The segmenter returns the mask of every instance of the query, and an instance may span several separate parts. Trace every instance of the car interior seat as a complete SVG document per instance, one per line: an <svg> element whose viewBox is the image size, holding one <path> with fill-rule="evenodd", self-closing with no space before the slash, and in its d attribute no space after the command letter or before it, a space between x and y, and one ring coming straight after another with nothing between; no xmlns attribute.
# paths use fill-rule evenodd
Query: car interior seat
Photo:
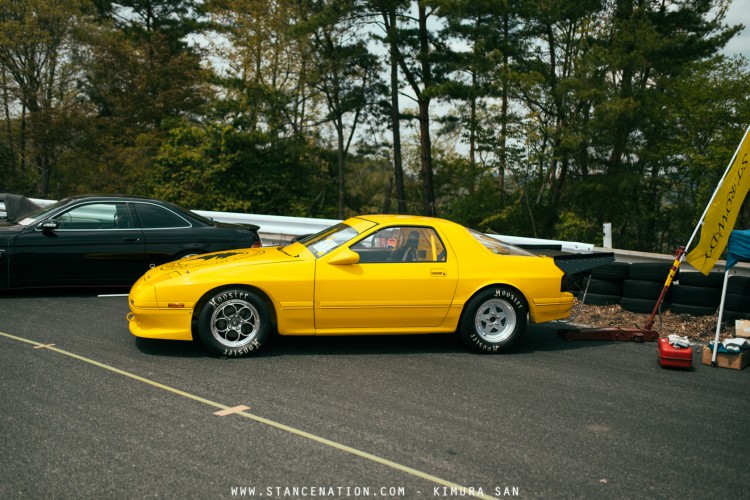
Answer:
<svg viewBox="0 0 750 500"><path fill-rule="evenodd" d="M114 220L114 228L131 228L130 219L127 212L127 207L116 207L116 212Z"/></svg>
<svg viewBox="0 0 750 500"><path fill-rule="evenodd" d="M394 250L390 259L393 262L413 262L417 260L417 251L419 246L420 236L418 231L414 230L409 233L406 240L402 246Z"/></svg>

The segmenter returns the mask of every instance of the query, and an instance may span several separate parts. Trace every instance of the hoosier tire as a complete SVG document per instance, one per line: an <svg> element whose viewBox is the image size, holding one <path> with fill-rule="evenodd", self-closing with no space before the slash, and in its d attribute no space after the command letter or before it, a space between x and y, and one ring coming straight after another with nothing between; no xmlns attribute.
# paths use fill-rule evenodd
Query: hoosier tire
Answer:
<svg viewBox="0 0 750 500"><path fill-rule="evenodd" d="M268 339L272 326L270 313L265 302L255 294L247 290L239 288L234 288L214 292L203 306L198 319L198 331L201 340L209 351L219 356L236 357L246 356L258 350Z"/></svg>
<svg viewBox="0 0 750 500"><path fill-rule="evenodd" d="M500 285L483 291L474 296L467 304L459 328L459 333L463 341L473 350L484 353L497 353L508 349L524 332L527 324L528 306L522 294L515 290Z"/></svg>

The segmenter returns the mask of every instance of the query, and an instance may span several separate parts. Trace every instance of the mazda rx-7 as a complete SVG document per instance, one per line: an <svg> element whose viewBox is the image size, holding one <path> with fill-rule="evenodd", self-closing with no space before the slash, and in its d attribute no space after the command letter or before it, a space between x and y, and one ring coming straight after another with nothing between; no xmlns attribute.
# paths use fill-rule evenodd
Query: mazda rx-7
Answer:
<svg viewBox="0 0 750 500"><path fill-rule="evenodd" d="M179 340L200 339L209 351L219 356L241 356L256 352L273 335L377 335L457 332L469 347L479 352L494 353L507 350L526 329L527 322L543 322L566 318L575 300L565 289L566 276L551 257L538 256L447 220L417 216L371 215L352 218L286 246L230 250L201 255L164 264L146 272L133 286L129 295L129 330L137 337Z"/></svg>

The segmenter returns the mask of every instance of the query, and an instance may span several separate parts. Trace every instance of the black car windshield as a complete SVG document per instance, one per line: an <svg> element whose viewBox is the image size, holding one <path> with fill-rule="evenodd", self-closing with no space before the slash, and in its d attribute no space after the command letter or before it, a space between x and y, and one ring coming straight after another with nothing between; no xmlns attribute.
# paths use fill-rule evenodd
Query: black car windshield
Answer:
<svg viewBox="0 0 750 500"><path fill-rule="evenodd" d="M358 235L358 231L344 223L339 223L321 232L302 239L298 242L306 247L317 258L322 257Z"/></svg>
<svg viewBox="0 0 750 500"><path fill-rule="evenodd" d="M27 226L35 223L39 221L44 218L47 214L56 209L70 202L71 198L67 198L54 203L43 207L38 210L26 215L27 216L19 221L16 221L17 224Z"/></svg>

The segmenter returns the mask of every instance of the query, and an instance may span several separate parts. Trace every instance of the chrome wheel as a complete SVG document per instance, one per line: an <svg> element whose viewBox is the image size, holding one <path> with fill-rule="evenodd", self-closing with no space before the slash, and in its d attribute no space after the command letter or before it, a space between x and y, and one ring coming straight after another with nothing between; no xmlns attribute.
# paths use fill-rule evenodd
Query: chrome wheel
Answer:
<svg viewBox="0 0 750 500"><path fill-rule="evenodd" d="M222 345L228 347L242 347L252 342L257 337L260 330L260 317L256 308L246 300L235 299L224 302L214 310L210 320L210 328L212 336Z"/></svg>
<svg viewBox="0 0 750 500"><path fill-rule="evenodd" d="M496 353L506 351L525 331L528 318L528 307L524 296L515 289L506 286L498 285L479 292L467 302L458 330L461 337L467 345L478 352L489 353Z"/></svg>
<svg viewBox="0 0 750 500"><path fill-rule="evenodd" d="M491 299L480 305L475 315L474 322L475 328L477 333L480 337L488 342L497 343L508 339L515 330L517 321L517 315L513 308L507 301L499 299Z"/></svg>

